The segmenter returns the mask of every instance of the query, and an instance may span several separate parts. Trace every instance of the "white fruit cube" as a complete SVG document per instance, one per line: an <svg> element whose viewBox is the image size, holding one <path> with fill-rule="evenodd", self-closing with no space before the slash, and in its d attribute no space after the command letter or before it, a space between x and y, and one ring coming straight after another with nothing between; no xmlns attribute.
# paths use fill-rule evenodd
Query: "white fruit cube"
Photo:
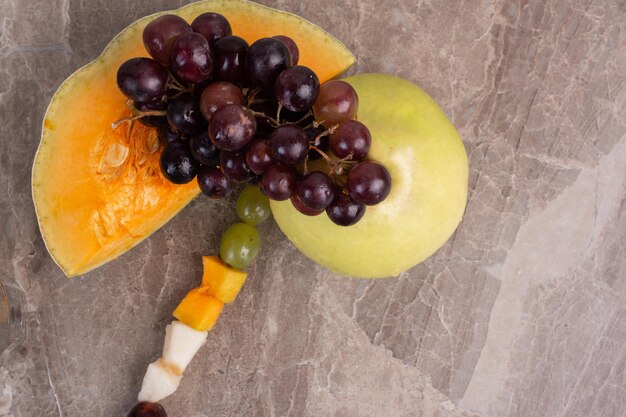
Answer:
<svg viewBox="0 0 626 417"><path fill-rule="evenodd" d="M178 375L160 359L149 365L143 380L142 387L138 397L138 402L146 401L155 402L159 401L175 392L182 378L182 375Z"/></svg>
<svg viewBox="0 0 626 417"><path fill-rule="evenodd" d="M207 338L208 332L195 330L182 322L178 321L174 321L166 327L162 358L163 362L180 374L182 374L197 352L205 343Z"/></svg>

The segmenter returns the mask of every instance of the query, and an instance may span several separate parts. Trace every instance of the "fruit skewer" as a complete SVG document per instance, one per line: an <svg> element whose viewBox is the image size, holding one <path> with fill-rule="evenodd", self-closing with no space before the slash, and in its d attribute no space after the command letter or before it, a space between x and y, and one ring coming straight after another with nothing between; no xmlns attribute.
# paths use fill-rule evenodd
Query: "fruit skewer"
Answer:
<svg viewBox="0 0 626 417"><path fill-rule="evenodd" d="M206 343L208 333L214 326L225 304L233 301L239 292L246 278L246 273L231 267L215 256L203 257L204 271L202 282L200 286L189 291L172 314L176 319L166 326L162 355L159 359L149 365L143 380L141 390L138 395L138 401L157 402L174 393L178 387L186 368L200 348Z"/></svg>
<svg viewBox="0 0 626 417"><path fill-rule="evenodd" d="M206 342L208 334L215 324L225 304L231 303L235 300L247 278L247 273L241 270L250 264L255 258L259 248L258 232L255 227L267 220L270 215L269 200L255 186L246 186L239 195L236 205L236 211L242 222L231 225L223 235L220 247L220 256L203 256L203 274L200 286L190 290L173 312L174 320L166 328L162 356L148 366L138 397L138 402L157 402L175 392L182 378L183 373L197 352Z"/></svg>

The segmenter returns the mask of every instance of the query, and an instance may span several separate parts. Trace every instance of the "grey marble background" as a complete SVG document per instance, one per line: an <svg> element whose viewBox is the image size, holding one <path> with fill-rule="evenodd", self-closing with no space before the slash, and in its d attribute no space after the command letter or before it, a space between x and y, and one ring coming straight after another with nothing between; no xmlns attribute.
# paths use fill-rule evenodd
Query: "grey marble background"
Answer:
<svg viewBox="0 0 626 417"><path fill-rule="evenodd" d="M435 256L396 279L373 281L346 279L323 270L301 255L271 222L261 227L263 249L239 298L226 311L186 375L178 392L163 402L171 417L228 416L267 416L402 417L406 416L623 417L626 413L626 4L623 0L511 0L279 1L262 2L301 15L334 33L359 57L351 73L370 71L395 73L421 85L436 99L458 127L470 159L469 200L466 215L456 234ZM67 280L47 254L39 234L31 200L30 170L46 105L63 78L94 58L117 32L144 14L180 6L186 1L78 0L0 0L0 276L3 282L16 282L26 291L32 331L24 348L3 362L0 371L0 416L123 416L133 404L147 364L159 356L163 330L177 301L200 278L200 254L215 253L222 230L236 218L230 201L215 203L200 198L136 249L81 279Z"/></svg>

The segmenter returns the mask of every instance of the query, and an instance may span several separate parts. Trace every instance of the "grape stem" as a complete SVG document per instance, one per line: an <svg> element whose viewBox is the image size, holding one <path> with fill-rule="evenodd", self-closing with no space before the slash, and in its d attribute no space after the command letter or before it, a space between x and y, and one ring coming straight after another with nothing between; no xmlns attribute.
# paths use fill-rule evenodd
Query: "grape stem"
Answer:
<svg viewBox="0 0 626 417"><path fill-rule="evenodd" d="M277 123L280 124L280 114L283 107L279 102L277 110L276 119Z"/></svg>
<svg viewBox="0 0 626 417"><path fill-rule="evenodd" d="M330 177L336 180L335 176L341 175L345 173L344 169L341 164L340 161L336 161L331 158L323 151L315 146L311 145L309 147L310 150L313 150L322 156L327 163L329 167L329 173ZM305 166L305 171L306 170L306 164Z"/></svg>
<svg viewBox="0 0 626 417"><path fill-rule="evenodd" d="M312 128L317 128L322 125L324 121L316 121L314 120L308 125L303 128L305 130ZM306 117L312 116L312 112L310 115L309 113ZM299 122L304 119L304 118L299 121ZM310 114L310 111L309 112Z"/></svg>
<svg viewBox="0 0 626 417"><path fill-rule="evenodd" d="M111 124L112 129L116 129L118 127L122 124L127 122L131 122L148 116L166 116L167 112L164 110L157 110L151 111L140 112L131 116L120 119Z"/></svg>
<svg viewBox="0 0 626 417"><path fill-rule="evenodd" d="M178 90L178 92L174 95L170 97L167 98L170 100L172 100L186 93L191 92L191 89L184 89L182 90Z"/></svg>
<svg viewBox="0 0 626 417"><path fill-rule="evenodd" d="M310 112L308 113L299 120L294 122L280 122L280 120L272 117L262 112L258 112L253 110L249 108L249 109L255 116L262 117L269 121L272 127L276 128L285 125L296 125L298 124L307 118L311 116ZM279 118L280 111L279 109L277 116ZM305 130L309 127L305 127L304 130Z"/></svg>
<svg viewBox="0 0 626 417"><path fill-rule="evenodd" d="M188 89L179 82L174 77L170 77L168 87L174 90L181 91L181 92L186 91L188 91Z"/></svg>
<svg viewBox="0 0 626 417"><path fill-rule="evenodd" d="M311 145L309 146L309 150L313 150L322 156L329 165L331 168L335 163L335 161L334 161L323 151L315 146Z"/></svg>
<svg viewBox="0 0 626 417"><path fill-rule="evenodd" d="M349 164L349 165L358 163L358 161L352 160L353 156L353 154L351 151L347 156L343 158L338 161L340 163Z"/></svg>
<svg viewBox="0 0 626 417"><path fill-rule="evenodd" d="M257 101L256 99L256 95L260 92L260 88L254 88L256 89L251 89L246 92L246 94L249 94L247 98L247 106L250 107L250 105L251 105L256 102L260 102L260 100Z"/></svg>
<svg viewBox="0 0 626 417"><path fill-rule="evenodd" d="M303 162L303 175L305 176L309 174L308 165L309 155L308 151Z"/></svg>
<svg viewBox="0 0 626 417"><path fill-rule="evenodd" d="M315 146L319 146L320 144L320 140L322 137L332 135L337 129L339 125L337 124L336 124L327 129L315 136L313 140L311 141L314 145ZM318 122L313 122L314 127L318 127L321 123L316 126L314 125Z"/></svg>
<svg viewBox="0 0 626 417"><path fill-rule="evenodd" d="M259 104L271 102L273 100L269 99L255 99L248 105L259 103Z"/></svg>
<svg viewBox="0 0 626 417"><path fill-rule="evenodd" d="M275 119L270 116L269 116L262 112L258 112L250 109L254 116L262 117L269 121L272 126L276 128L277 127L281 126L281 124Z"/></svg>
<svg viewBox="0 0 626 417"><path fill-rule="evenodd" d="M312 112L309 110L302 118L297 121L293 122L287 122L284 124L296 124L296 125L300 123L308 118L312 116ZM306 126L308 127L302 128L305 130L312 125Z"/></svg>
<svg viewBox="0 0 626 417"><path fill-rule="evenodd" d="M127 138L129 138L130 139L135 125L134 121L130 121L132 122L128 123L127 134Z"/></svg>
<svg viewBox="0 0 626 417"><path fill-rule="evenodd" d="M352 161L353 154L351 153L344 158L337 160L333 160L330 156L317 147L321 145L321 138L325 136L332 135L337 129L339 125L335 124L317 135L310 141L309 150L313 150L322 156L322 157L327 163L329 167L329 174L334 181L340 185L340 182L337 176L343 175L346 171L342 164L350 164L358 162L356 161ZM308 160L308 153L304 162L304 175L308 174L308 168L307 164ZM318 126L322 123L315 122L313 124Z"/></svg>

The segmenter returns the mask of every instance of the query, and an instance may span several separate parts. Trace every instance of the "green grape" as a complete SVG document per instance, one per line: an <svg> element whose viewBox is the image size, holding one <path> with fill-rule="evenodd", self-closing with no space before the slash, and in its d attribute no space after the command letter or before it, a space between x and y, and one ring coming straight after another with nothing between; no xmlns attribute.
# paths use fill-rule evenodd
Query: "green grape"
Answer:
<svg viewBox="0 0 626 417"><path fill-rule="evenodd" d="M260 240L258 232L255 227L249 225L244 223L235 223L228 228L222 237L220 248L220 256L222 260L234 268L243 269L247 267L255 258L258 252L260 245Z"/></svg>
<svg viewBox="0 0 626 417"><path fill-rule="evenodd" d="M271 213L269 199L264 195L261 192L257 186L247 185L239 194L236 204L236 212L239 218L246 223L253 226L259 225L268 219Z"/></svg>

